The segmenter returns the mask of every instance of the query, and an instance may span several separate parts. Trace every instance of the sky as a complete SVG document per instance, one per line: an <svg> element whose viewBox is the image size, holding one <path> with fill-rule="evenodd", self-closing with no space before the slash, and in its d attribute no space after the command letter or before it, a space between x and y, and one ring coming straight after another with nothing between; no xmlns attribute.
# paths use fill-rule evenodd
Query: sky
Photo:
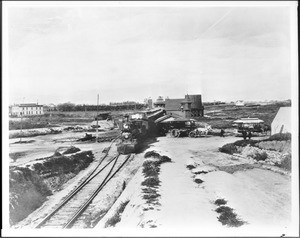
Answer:
<svg viewBox="0 0 300 238"><path fill-rule="evenodd" d="M183 98L185 94L201 94L203 102L216 100L227 101L283 100L291 98L291 50L290 7L88 7L78 7L70 5L66 7L9 7L6 22L8 29L8 59L9 103L36 102L44 104L70 102L78 104L96 104L98 93L100 97L100 103L131 101L143 102L146 97L156 100L158 96L173 98Z"/></svg>

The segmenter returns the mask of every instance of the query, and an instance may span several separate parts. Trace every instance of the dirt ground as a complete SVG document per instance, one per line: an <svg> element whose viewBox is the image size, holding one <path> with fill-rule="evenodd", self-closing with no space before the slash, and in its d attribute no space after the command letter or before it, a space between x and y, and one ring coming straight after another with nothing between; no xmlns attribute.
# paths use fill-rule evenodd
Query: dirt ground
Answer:
<svg viewBox="0 0 300 238"><path fill-rule="evenodd" d="M135 175L119 198L108 213L112 216L120 203L130 200L123 213L120 222L116 224L115 228L106 228L105 230L113 229L118 232L124 229L136 229L143 225L146 229L148 224L155 224L156 230L163 232L157 235L188 235L199 236L231 234L238 235L276 235L288 234L291 212L291 179L289 175L284 175L260 168L251 168L254 166L244 166L245 160L236 158L218 151L218 148L227 143L233 142L241 138L230 136L225 138L213 136L209 136L205 138L181 138L159 137L156 142L150 144L148 149L133 159L130 171L124 173L124 177L136 170ZM11 161L11 164L22 164L48 155L52 155L59 146L68 146L72 145L78 147L82 150L92 150L96 158L100 157L101 151L110 143L86 143L74 142L70 139L81 137L85 133L75 133L69 132L55 135L38 136L30 139L34 139L34 143L24 144L10 144L10 152L24 152L23 156L15 162ZM153 210L145 211L145 202L142 197L141 186L143 176L138 166L142 165L144 153L152 150L172 158L172 163L162 164L159 176L161 182L158 189L159 197L159 205ZM93 165L66 184L65 189L49 199L43 206L27 218L20 227L27 226L38 219L37 214L43 214L69 192L91 168ZM225 199L228 205L245 224L239 227L230 227L222 225L218 220L219 214L215 211L217 207L214 203L216 199ZM210 168L206 174L200 174L203 183L196 183L195 178L200 175L195 173L195 171L187 168L189 163L194 163L206 168ZM233 173L218 169L223 166L237 166ZM93 229L102 229L105 223L105 218ZM114 192L114 188L109 188L107 194ZM117 179L123 181L123 175ZM99 206L103 203L98 200ZM13 139L9 141L13 143Z"/></svg>
<svg viewBox="0 0 300 238"><path fill-rule="evenodd" d="M173 162L161 165L160 177L161 185L158 192L161 196L159 200L160 205L157 210L143 213L137 209L142 201L140 196L133 196L129 206L127 206L122 216L121 222L115 226L121 228L138 227L142 224L153 224L166 235L222 235L232 232L236 235L257 235L268 234L279 235L286 234L289 228L291 212L291 180L289 175L284 175L260 168L248 169L252 166L239 166L240 169L233 173L218 170L216 166L233 166L245 163L244 159L240 161L218 151L219 146L236 141L237 137L177 138L159 137L156 143L152 144L148 151L154 150L160 154L169 156ZM222 225L218 220L219 214L214 210L218 207L213 203L217 199L226 199L227 205L246 223L239 227L230 227ZM213 168L211 172L201 174L203 181L200 185L194 181L196 175L185 166L192 161L202 166Z"/></svg>
<svg viewBox="0 0 300 238"><path fill-rule="evenodd" d="M21 165L37 159L53 155L56 150L60 147L75 146L83 150L93 150L94 153L99 153L104 147L109 145L111 142L102 142L101 145L94 143L76 142L76 140L85 136L85 132L64 132L60 134L52 134L33 137L25 138L21 140L25 141L32 140L34 141L32 143L14 144L21 139L10 139L9 142L10 143L9 147L10 153L21 153L22 156L15 161L11 160L9 165ZM99 135L100 136L103 132L100 132Z"/></svg>

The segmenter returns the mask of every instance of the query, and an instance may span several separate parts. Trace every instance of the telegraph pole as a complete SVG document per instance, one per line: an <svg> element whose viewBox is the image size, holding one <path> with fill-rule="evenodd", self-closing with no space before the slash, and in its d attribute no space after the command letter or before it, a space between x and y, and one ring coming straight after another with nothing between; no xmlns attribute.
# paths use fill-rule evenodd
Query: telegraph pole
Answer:
<svg viewBox="0 0 300 238"><path fill-rule="evenodd" d="M22 121L23 117L23 112L22 109L20 115L21 113L21 131L20 135L21 133L20 139L20 143L22 141L23 127L22 123L23 125L23 119ZM25 98L23 96L23 105L24 103Z"/></svg>
<svg viewBox="0 0 300 238"><path fill-rule="evenodd" d="M98 112L99 98L99 93L97 96L97 107L96 122L96 144L98 141Z"/></svg>
<svg viewBox="0 0 300 238"><path fill-rule="evenodd" d="M23 131L22 130L23 128L22 123L23 113L21 110L21 131L20 135L21 135L20 139L20 143L22 141L22 137Z"/></svg>

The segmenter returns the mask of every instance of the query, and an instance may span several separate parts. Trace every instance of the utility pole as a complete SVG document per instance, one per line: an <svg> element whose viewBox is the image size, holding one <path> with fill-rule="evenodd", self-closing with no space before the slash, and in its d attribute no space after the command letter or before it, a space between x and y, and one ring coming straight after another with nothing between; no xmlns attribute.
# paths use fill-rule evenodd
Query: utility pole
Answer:
<svg viewBox="0 0 300 238"><path fill-rule="evenodd" d="M97 107L96 122L96 144L98 141L98 112L99 98L99 93L97 96Z"/></svg>
<svg viewBox="0 0 300 238"><path fill-rule="evenodd" d="M22 124L23 112L21 110L21 130L20 137L21 135L20 139L20 143L22 140L22 133L23 135L22 128Z"/></svg>
<svg viewBox="0 0 300 238"><path fill-rule="evenodd" d="M20 115L21 113L21 131L20 135L21 133L20 142L22 141L22 137L23 131L22 132L23 126L22 127L23 120L22 122L23 116L23 112L22 109ZM23 105L24 103L25 98L23 96ZM20 108L22 108L21 106Z"/></svg>

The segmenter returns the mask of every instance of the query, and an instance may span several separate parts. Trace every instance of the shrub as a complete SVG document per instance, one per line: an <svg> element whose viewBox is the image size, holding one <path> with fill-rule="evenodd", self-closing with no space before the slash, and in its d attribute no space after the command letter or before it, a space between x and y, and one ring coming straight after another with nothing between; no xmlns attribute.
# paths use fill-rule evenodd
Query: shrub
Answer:
<svg viewBox="0 0 300 238"><path fill-rule="evenodd" d="M154 157L155 158L160 158L160 156L157 152L153 151L149 151L145 153L144 158Z"/></svg>
<svg viewBox="0 0 300 238"><path fill-rule="evenodd" d="M214 210L218 213L220 213L220 215L218 218L218 220L223 224L221 225L226 225L232 227L238 227L244 224L245 222L238 218L237 219L237 214L234 213L232 208L225 206L221 206Z"/></svg>
<svg viewBox="0 0 300 238"><path fill-rule="evenodd" d="M224 199L217 199L214 203L215 205L219 205L218 206L227 204L227 201Z"/></svg>
<svg viewBox="0 0 300 238"><path fill-rule="evenodd" d="M236 147L237 146L246 147L247 145L254 146L255 146L255 144L259 141L253 140L239 140L233 143Z"/></svg>
<svg viewBox="0 0 300 238"><path fill-rule="evenodd" d="M204 181L203 180L199 178L195 178L195 180L194 181L199 184L203 183Z"/></svg>
<svg viewBox="0 0 300 238"><path fill-rule="evenodd" d="M172 160L167 156L161 156L159 160L159 161L162 165L162 163L172 162Z"/></svg>
<svg viewBox="0 0 300 238"><path fill-rule="evenodd" d="M61 152L55 151L53 155L54 156L61 156L63 154L59 153Z"/></svg>
<svg viewBox="0 0 300 238"><path fill-rule="evenodd" d="M141 190L145 193L156 193L156 190L149 187L145 188L144 188Z"/></svg>
<svg viewBox="0 0 300 238"><path fill-rule="evenodd" d="M215 211L218 213L232 213L233 211L233 209L227 206L222 206L218 207Z"/></svg>
<svg viewBox="0 0 300 238"><path fill-rule="evenodd" d="M157 160L146 160L143 162L143 166L146 167L154 165L152 166L156 165L154 166L159 166L160 164L161 163Z"/></svg>
<svg viewBox="0 0 300 238"><path fill-rule="evenodd" d="M160 193L159 195L156 190L152 188L148 187L143 189L142 189L144 193L143 198L144 199L146 200L146 203L151 204L149 203L154 204L158 204L158 200L157 202L158 197L160 197Z"/></svg>
<svg viewBox="0 0 300 238"><path fill-rule="evenodd" d="M143 164L143 173L145 176L146 177L150 177L157 176L160 170L159 166L157 166L157 164L153 161L145 161Z"/></svg>
<svg viewBox="0 0 300 238"><path fill-rule="evenodd" d="M244 224L245 222L241 221L243 220L238 219L236 214L234 213L222 213L218 218L218 220L223 224L221 225L226 225L232 227L238 227Z"/></svg>
<svg viewBox="0 0 300 238"><path fill-rule="evenodd" d="M219 147L219 151L225 153L233 155L231 154L236 153L237 153L237 149L235 145L231 143L227 144L226 144L220 148Z"/></svg>
<svg viewBox="0 0 300 238"><path fill-rule="evenodd" d="M76 147L72 146L71 147L67 149L67 150L62 153L65 154L70 154L75 153L79 151L80 151L80 149Z"/></svg>
<svg viewBox="0 0 300 238"><path fill-rule="evenodd" d="M253 159L257 160L258 161L265 161L266 160L268 156L266 152L262 152L262 153L257 152L254 156Z"/></svg>
<svg viewBox="0 0 300 238"><path fill-rule="evenodd" d="M156 177L149 177L145 179L142 183L142 185L149 187L154 187L158 186L160 182L158 178Z"/></svg>
<svg viewBox="0 0 300 238"><path fill-rule="evenodd" d="M150 157L154 157L156 159L146 160L144 161L143 166L143 171L142 171L145 177L145 179L141 184L147 187L142 189L144 193L143 197L146 201L146 203L155 205L159 205L158 198L160 196L154 188L158 187L160 183L160 181L158 177L158 175L160 171L160 166L162 163L171 162L170 158L166 156L160 156L157 152L153 151L150 151L146 153L144 157L146 158Z"/></svg>
<svg viewBox="0 0 300 238"><path fill-rule="evenodd" d="M195 167L196 166L190 164L185 166L190 170L194 169Z"/></svg>
<svg viewBox="0 0 300 238"><path fill-rule="evenodd" d="M153 200L161 196L159 195L161 194L156 193L156 192L154 189L155 193L148 193L143 195L143 198L147 200Z"/></svg>

